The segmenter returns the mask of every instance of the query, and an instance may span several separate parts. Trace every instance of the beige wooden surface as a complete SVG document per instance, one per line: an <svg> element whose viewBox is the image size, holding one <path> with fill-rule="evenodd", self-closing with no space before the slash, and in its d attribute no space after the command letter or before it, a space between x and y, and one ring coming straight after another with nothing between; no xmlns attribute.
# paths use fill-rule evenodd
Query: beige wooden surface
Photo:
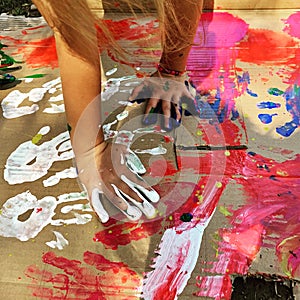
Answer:
<svg viewBox="0 0 300 300"><path fill-rule="evenodd" d="M208 9L221 10L225 9L228 10L235 10L240 9L238 10L251 9L300 9L300 1L296 0L289 0L285 1L281 0L244 0L240 1L234 0L204 0L204 9ZM102 4L100 0L88 0L89 3L92 9L97 10L103 10ZM120 8L116 8L115 4L109 7L103 6L108 13L116 10L120 11ZM152 1L144 0L140 2L144 2L146 7L148 7L154 10L154 6ZM125 12L129 10L121 5L122 9Z"/></svg>

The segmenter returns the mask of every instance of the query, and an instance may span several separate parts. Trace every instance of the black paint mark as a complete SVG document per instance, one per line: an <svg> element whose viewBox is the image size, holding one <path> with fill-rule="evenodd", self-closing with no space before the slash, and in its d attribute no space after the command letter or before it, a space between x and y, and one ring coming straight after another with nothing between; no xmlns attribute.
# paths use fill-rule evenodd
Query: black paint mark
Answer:
<svg viewBox="0 0 300 300"><path fill-rule="evenodd" d="M192 218L193 220L193 215L190 213L185 213L181 215L180 220L183 222L191 222Z"/></svg>

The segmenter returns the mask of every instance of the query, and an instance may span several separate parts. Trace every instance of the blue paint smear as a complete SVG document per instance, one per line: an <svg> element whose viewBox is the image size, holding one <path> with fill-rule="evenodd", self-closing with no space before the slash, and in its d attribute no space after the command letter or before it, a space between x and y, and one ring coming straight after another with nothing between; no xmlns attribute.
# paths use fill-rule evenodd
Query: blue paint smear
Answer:
<svg viewBox="0 0 300 300"><path fill-rule="evenodd" d="M280 108L281 106L281 104L280 103L270 102L261 102L257 104L257 107L261 109L269 109Z"/></svg>
<svg viewBox="0 0 300 300"><path fill-rule="evenodd" d="M288 137L292 135L296 129L300 126L300 121L299 123L300 117L300 88L299 86L295 84L287 89L284 95L286 102L286 110L290 113L292 117L291 121L284 124L283 126L276 128L276 132L284 137Z"/></svg>
<svg viewBox="0 0 300 300"><path fill-rule="evenodd" d="M249 89L247 88L246 90L249 95L253 97L258 97L258 94L257 94L253 92Z"/></svg>
<svg viewBox="0 0 300 300"><path fill-rule="evenodd" d="M292 135L297 128L298 128L299 124L297 124L292 121L290 122L288 122L284 125L280 127L277 127L276 130L277 133L285 137L288 137Z"/></svg>
<svg viewBox="0 0 300 300"><path fill-rule="evenodd" d="M271 123L273 120L273 116L277 116L277 114L271 114L273 115L267 114L259 114L258 117L262 123L267 124Z"/></svg>

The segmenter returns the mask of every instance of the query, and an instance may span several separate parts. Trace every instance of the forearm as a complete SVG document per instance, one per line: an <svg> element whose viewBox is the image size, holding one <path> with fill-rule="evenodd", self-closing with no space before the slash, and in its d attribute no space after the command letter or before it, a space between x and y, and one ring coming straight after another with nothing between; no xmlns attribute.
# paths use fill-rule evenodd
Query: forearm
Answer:
<svg viewBox="0 0 300 300"><path fill-rule="evenodd" d="M101 84L101 79L100 62L96 30L94 26L93 19L86 16L85 24L89 29L92 34L85 44L88 49L84 52L81 51L82 47L82 40L76 37L81 29L75 18L71 27L76 29L71 33L73 34L72 43L68 45L60 33L71 28L62 27L62 21L53 10L54 1L34 0L34 2L52 29L55 37L63 92L66 111L66 116L74 150L82 151L92 148L95 143L99 143L103 141L103 134L99 127L101 123L101 104L100 100ZM79 141L78 138L74 142L74 134L76 130L76 137L81 137L84 142Z"/></svg>
<svg viewBox="0 0 300 300"><path fill-rule="evenodd" d="M166 68L178 71L183 71L185 70L189 53L194 40L200 17L202 12L203 0L193 0L195 1L187 0L184 1L180 0L170 0L174 8L175 18L179 23L182 30L178 30L174 20L170 20L170 16L166 21L164 29L165 33L162 33L165 38L163 45L163 51L160 62ZM178 49L173 49L173 47L169 47L169 45L178 45Z"/></svg>
<svg viewBox="0 0 300 300"><path fill-rule="evenodd" d="M68 124L71 129L71 138L73 139L75 130L80 131L86 140L91 133L90 139L93 139L92 134L99 131L99 126L101 123L101 104L100 100L101 84L101 76L99 55L96 41L95 44L94 54L90 61L86 61L72 53L65 44L59 33L55 33L56 42L59 61L60 73L62 82L62 86L66 111L66 115ZM98 138L102 138L102 132L100 131ZM78 128L79 126L83 128Z"/></svg>

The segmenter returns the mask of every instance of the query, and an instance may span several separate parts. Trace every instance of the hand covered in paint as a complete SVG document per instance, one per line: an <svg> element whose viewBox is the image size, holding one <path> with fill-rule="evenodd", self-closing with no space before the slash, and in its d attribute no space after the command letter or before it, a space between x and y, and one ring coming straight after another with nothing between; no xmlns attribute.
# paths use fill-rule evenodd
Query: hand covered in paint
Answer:
<svg viewBox="0 0 300 300"><path fill-rule="evenodd" d="M110 200L112 204L120 210L129 220L134 221L141 219L142 213L148 218L155 218L156 210L150 202L158 202L160 197L157 192L148 185L140 175L147 172L136 154L129 149L124 145L120 144L103 142L99 144L84 155L76 156L76 162L80 181L84 188L87 192L92 206L98 216L103 223L108 221L109 215L102 203L103 194Z"/></svg>
<svg viewBox="0 0 300 300"><path fill-rule="evenodd" d="M170 131L181 124L182 106L183 106L194 115L196 112L196 107L194 101L196 95L194 86L191 83L186 75L180 76L163 75L157 71L148 78L147 78L138 86L134 89L129 99L131 101L140 103L146 100L147 102L145 112L145 116L143 120L144 125L148 125L155 124L158 120L159 113L163 115L161 122L162 128L167 131Z"/></svg>

